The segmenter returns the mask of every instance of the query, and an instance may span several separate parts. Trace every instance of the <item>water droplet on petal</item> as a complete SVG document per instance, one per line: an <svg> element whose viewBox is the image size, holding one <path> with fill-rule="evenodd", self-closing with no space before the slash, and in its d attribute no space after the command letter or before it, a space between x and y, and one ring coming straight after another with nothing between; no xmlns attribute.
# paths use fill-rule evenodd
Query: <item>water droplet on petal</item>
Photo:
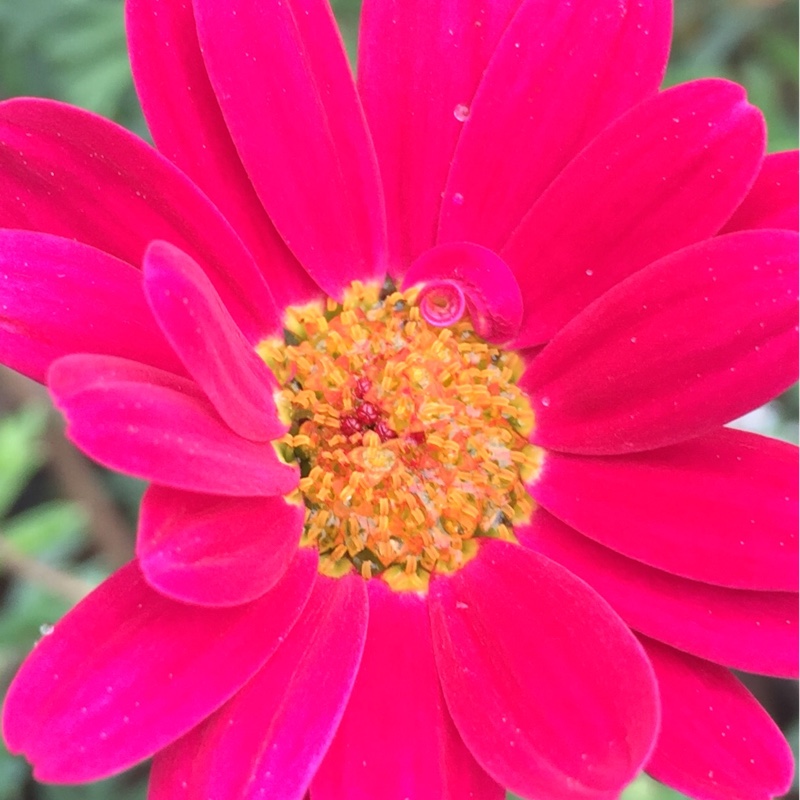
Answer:
<svg viewBox="0 0 800 800"><path fill-rule="evenodd" d="M469 106L462 104L457 104L454 109L453 113L456 120L460 122L466 121L469 116L470 112Z"/></svg>
<svg viewBox="0 0 800 800"><path fill-rule="evenodd" d="M549 397L545 396L546 397L542 397L540 402L542 406L549 407L551 403L551 399Z"/></svg>
<svg viewBox="0 0 800 800"><path fill-rule="evenodd" d="M457 192L453 194L452 200L453 204L459 206L463 205L464 201L464 196L461 192Z"/></svg>
<svg viewBox="0 0 800 800"><path fill-rule="evenodd" d="M39 631L42 636L47 636L53 633L54 629L53 625L48 623L44 623L39 627Z"/></svg>

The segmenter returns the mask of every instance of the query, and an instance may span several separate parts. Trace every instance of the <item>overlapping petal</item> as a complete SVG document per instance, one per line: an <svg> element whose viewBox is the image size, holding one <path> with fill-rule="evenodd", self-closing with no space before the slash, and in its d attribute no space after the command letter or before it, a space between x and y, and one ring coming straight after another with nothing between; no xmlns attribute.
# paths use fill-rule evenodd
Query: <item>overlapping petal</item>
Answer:
<svg viewBox="0 0 800 800"><path fill-rule="evenodd" d="M595 592L555 562L506 542L484 540L479 555L452 576L435 579L429 594L435 653L445 698L459 732L481 765L498 781L526 797L613 798L637 772L650 752L658 726L658 701L651 669L641 648L622 621ZM586 654L591 652L591 668L587 668Z"/></svg>
<svg viewBox="0 0 800 800"><path fill-rule="evenodd" d="M129 50L136 87L149 128L159 151L186 173L215 203L240 236L267 278L272 292L280 307L306 300L320 291L287 248L263 208L232 141L208 77L197 37L192 3L167 0L126 0L126 16Z"/></svg>
<svg viewBox="0 0 800 800"><path fill-rule="evenodd" d="M135 562L121 569L99 587L55 626L53 633L41 640L14 680L4 704L3 733L11 752L24 753L34 765L37 779L45 781L77 782L97 779L136 764L184 734L226 701L264 664L297 619L312 589L317 556L310 551L301 551L280 583L259 601L229 609L200 609L162 597L146 583Z"/></svg>
<svg viewBox="0 0 800 800"><path fill-rule="evenodd" d="M705 659L733 668L782 677L796 677L798 673L798 613L796 593L747 591L715 586L679 577L617 554L574 531L542 509L538 509L530 525L514 529L524 545L557 561L596 589L632 628L648 636Z"/></svg>
<svg viewBox="0 0 800 800"><path fill-rule="evenodd" d="M728 670L677 651L655 641L643 638L642 642L656 674L662 706L661 728L658 741L646 768L653 776L692 797L704 800L767 800L784 794L789 788L793 772L793 761L790 749L777 726L755 699Z"/></svg>
<svg viewBox="0 0 800 800"><path fill-rule="evenodd" d="M153 313L167 338L189 372L201 387L220 415L232 429L245 438L260 441L277 438L286 432L286 427L278 418L273 393L277 387L274 376L246 340L227 310L210 281L194 261L176 248L164 242L155 242L148 247L144 262L145 293ZM281 327L278 316L271 322L276 330Z"/></svg>
<svg viewBox="0 0 800 800"><path fill-rule="evenodd" d="M287 502L281 497L232 498L188 492L152 485L145 492L140 511L136 552L141 569L150 585L165 595L181 600L202 605L219 606L241 604L258 598L271 588L285 573L298 546L303 524L303 507Z"/></svg>
<svg viewBox="0 0 800 800"><path fill-rule="evenodd" d="M367 626L367 595L364 582L357 575L340 580L318 577L303 613L286 640L256 676L238 694L209 719L155 758L149 800L174 800L179 797L212 797L216 800L249 800L262 797L301 800L342 716L360 662Z"/></svg>
<svg viewBox="0 0 800 800"><path fill-rule="evenodd" d="M722 429L704 437L659 450L611 458L576 456L549 451L540 474L528 488L535 500L560 519L587 536L627 556L675 574L706 582L747 589L798 591L798 450L791 444L736 430Z"/></svg>
<svg viewBox="0 0 800 800"><path fill-rule="evenodd" d="M0 289L3 301L0 305L0 346L4 364L42 382L54 359L75 352L103 353L128 358L181 374L183 367L158 328L145 302L141 273L129 265L96 249L65 238L21 230L0 230Z"/></svg>
<svg viewBox="0 0 800 800"><path fill-rule="evenodd" d="M331 296L338 297L352 280L382 279L387 270L385 218L377 164L345 53L331 10L326 0L266 0L262 2L195 0L194 6L199 38L209 77L239 155L267 212L290 249L320 286Z"/></svg>
<svg viewBox="0 0 800 800"><path fill-rule="evenodd" d="M760 228L797 230L800 214L798 198L800 194L800 166L798 162L798 150L770 154L765 158L755 183L722 232Z"/></svg>
<svg viewBox="0 0 800 800"><path fill-rule="evenodd" d="M0 226L48 232L88 244L139 267L148 244L155 239L168 241L196 259L203 267L246 336L254 342L275 331L270 327L276 315L272 296L250 253L217 209L188 178L138 137L109 121L85 111L49 100L13 99L0 104L0 169L5 180L0 199Z"/></svg>
<svg viewBox="0 0 800 800"><path fill-rule="evenodd" d="M362 9L358 59L359 88L381 169L389 228L389 273L400 278L412 260L435 243L441 199L455 145L482 75L507 24L523 0L496 0L492 3L472 2L461 4L433 0L366 0Z"/></svg>
<svg viewBox="0 0 800 800"><path fill-rule="evenodd" d="M456 732L443 701L433 657L431 635L425 599L411 592L395 593L379 580L368 583L370 615L364 654L352 694L340 726L312 784L311 797L315 800L372 800L379 797L383 800L459 800L470 797L480 800L501 800L505 792L476 763Z"/></svg>
<svg viewBox="0 0 800 800"><path fill-rule="evenodd" d="M563 329L533 361L520 383L531 397L537 417L534 441L548 449L585 454L613 454L639 451L668 445L709 431L767 402L795 382L797 366L798 235L785 231L749 231L720 236L672 254L638 272L601 297Z"/></svg>
<svg viewBox="0 0 800 800"><path fill-rule="evenodd" d="M747 102L742 87L722 80L704 80L678 86L641 103L606 129L571 162L528 213L499 253L516 272L527 306L517 346L530 347L547 341L585 306L615 284L658 258L716 233L736 209L755 178L764 153L765 132L761 113Z"/></svg>
<svg viewBox="0 0 800 800"><path fill-rule="evenodd" d="M57 405L68 419L68 436L85 452L104 465L178 489L236 496L272 496L290 491L297 483L297 469L280 461L271 443L252 442L239 437L229 429L191 381L133 362L107 356L76 355L63 357L54 363L48 375L48 384Z"/></svg>
<svg viewBox="0 0 800 800"><path fill-rule="evenodd" d="M456 147L443 199L438 241L465 239L499 250L545 188L583 147L616 117L658 89L666 66L671 28L671 3L661 0L645 3L614 0L582 0L568 4L560 0L528 0L522 3L498 43L475 94Z"/></svg>

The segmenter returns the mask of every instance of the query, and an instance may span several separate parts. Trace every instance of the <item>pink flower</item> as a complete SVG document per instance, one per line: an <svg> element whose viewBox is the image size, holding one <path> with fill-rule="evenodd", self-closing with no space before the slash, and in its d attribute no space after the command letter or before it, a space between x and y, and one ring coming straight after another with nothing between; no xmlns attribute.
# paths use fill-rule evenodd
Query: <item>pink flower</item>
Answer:
<svg viewBox="0 0 800 800"><path fill-rule="evenodd" d="M9 690L2 719L8 747L30 758L40 781L96 780L155 755L150 800L273 798L416 800L500 800L506 786L529 798L613 798L642 769L694 797L754 800L783 793L792 775L791 756L777 728L728 668L782 676L797 675L797 453L790 445L721 426L786 389L796 375L797 153L764 156L763 120L734 83L705 79L660 92L672 12L667 0L503 0L473 5L417 0L366 0L356 89L327 4L307 0L128 0L128 31L137 86L159 152L108 121L52 101L21 99L0 103L0 346L6 364L48 384L76 443L99 463L152 481L143 502L136 560L113 575L41 640Z"/></svg>

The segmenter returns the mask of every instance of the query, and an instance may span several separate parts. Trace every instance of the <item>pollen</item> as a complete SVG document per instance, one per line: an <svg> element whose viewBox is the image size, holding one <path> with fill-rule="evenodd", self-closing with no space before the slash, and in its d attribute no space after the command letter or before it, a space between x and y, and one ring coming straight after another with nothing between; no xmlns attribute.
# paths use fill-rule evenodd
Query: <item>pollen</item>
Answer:
<svg viewBox="0 0 800 800"><path fill-rule="evenodd" d="M454 572L476 555L482 536L514 541L513 527L530 519L534 504L525 487L539 473L542 452L529 442L535 419L526 395L516 385L525 365L519 355L486 343L474 331L467 317L447 327L433 327L420 315L418 287L403 291L355 282L345 291L343 299L287 309L284 338L261 341L256 350L278 379L277 406L290 431L276 443L282 459L299 465L301 475L296 499L305 505L305 524L301 544L319 550L321 573L336 577L355 572L367 579L382 579L395 590L426 591L431 574Z"/></svg>

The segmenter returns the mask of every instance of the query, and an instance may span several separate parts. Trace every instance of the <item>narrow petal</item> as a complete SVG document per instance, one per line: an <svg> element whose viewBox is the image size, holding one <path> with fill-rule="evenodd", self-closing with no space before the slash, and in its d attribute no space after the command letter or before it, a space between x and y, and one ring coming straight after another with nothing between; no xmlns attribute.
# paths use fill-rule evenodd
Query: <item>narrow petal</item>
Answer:
<svg viewBox="0 0 800 800"><path fill-rule="evenodd" d="M304 513L303 508L278 497L232 498L186 492L154 485L145 491L140 512L136 551L143 574L150 585L163 594L185 602L214 606L235 605L255 600L276 584L286 571L299 545Z"/></svg>
<svg viewBox="0 0 800 800"><path fill-rule="evenodd" d="M636 775L651 750L658 724L658 700L652 671L637 640L602 598L555 562L506 542L486 540L477 557L451 576L435 580L430 590L430 607L436 658L445 698L458 730L479 762L499 782L525 797L612 798Z"/></svg>
<svg viewBox="0 0 800 800"><path fill-rule="evenodd" d="M723 229L723 233L757 228L798 230L800 182L800 171L798 161L798 150L770 154L765 158L755 183L733 216Z"/></svg>
<svg viewBox="0 0 800 800"><path fill-rule="evenodd" d="M545 342L589 303L623 279L656 259L715 234L734 212L755 179L763 157L765 136L761 112L747 103L743 88L723 80L704 80L678 86L641 103L598 135L563 171L525 217L500 253L517 275L527 308L517 346L529 347Z"/></svg>
<svg viewBox="0 0 800 800"><path fill-rule="evenodd" d="M64 238L21 230L0 230L0 350L6 365L42 382L51 363L62 356L77 352L101 353L128 358L181 374L183 367L160 331L145 301L141 273L130 265L91 247Z"/></svg>
<svg viewBox="0 0 800 800"><path fill-rule="evenodd" d="M458 735L444 705L433 657L430 628L425 599L411 592L395 593L378 579L368 583L370 612L365 650L351 698L333 742L312 783L311 797L315 800L404 800L409 797L418 800L501 800L505 793L475 762Z"/></svg>
<svg viewBox="0 0 800 800"><path fill-rule="evenodd" d="M234 317L253 343L273 332L277 316L272 296L250 253L217 209L190 180L142 140L112 122L77 108L46 99L13 99L0 104L0 166L5 184L0 196L0 226L52 233L88 244L139 267L148 244L155 239L168 241L199 261Z"/></svg>
<svg viewBox="0 0 800 800"><path fill-rule="evenodd" d="M148 302L162 330L188 371L201 387L220 415L231 428L244 438L260 441L281 437L287 427L279 420L273 395L276 385L273 375L246 340L225 307L211 283L197 263L176 248L164 242L154 242L146 251L144 265L145 289Z"/></svg>
<svg viewBox="0 0 800 800"><path fill-rule="evenodd" d="M793 761L790 748L775 723L747 690L728 670L677 651L653 640L641 639L656 673L662 705L662 722L658 741L647 767L648 772L664 783L692 797L704 800L768 800L789 790L793 773Z"/></svg>
<svg viewBox="0 0 800 800"><path fill-rule="evenodd" d="M475 330L486 341L497 343L506 342L517 335L523 312L523 302L517 281L508 267L497 255L487 248L467 242L452 242L426 251L410 267L402 284L406 287L418 284L436 285L437 282L453 284L463 296ZM432 325L437 323L426 314L424 304L420 299L421 313ZM446 324L451 324L458 320L451 320Z"/></svg>
<svg viewBox="0 0 800 800"><path fill-rule="evenodd" d="M223 423L192 382L136 363L105 356L74 355L62 358L54 363L48 375L48 384L57 405L67 417L69 437L90 456L108 467L175 488L206 493L245 496L272 496L290 491L297 483L297 470L280 461L271 443L256 443L240 438Z"/></svg>
<svg viewBox="0 0 800 800"><path fill-rule="evenodd" d="M797 235L786 231L751 231L717 237L659 260L606 293L557 335L534 361L520 382L532 398L537 417L536 442L548 448L575 453L608 454L632 452L660 447L711 431L772 399L796 380L798 252Z"/></svg>
<svg viewBox="0 0 800 800"><path fill-rule="evenodd" d="M565 523L611 549L665 571L704 582L745 589L798 591L798 449L787 443L736 430L721 429L713 434L660 450L611 458L585 457L548 452L539 478L528 488L535 500Z"/></svg>
<svg viewBox="0 0 800 800"><path fill-rule="evenodd" d="M390 272L400 278L413 259L434 245L441 200L455 145L482 75L507 24L523 0L457 3L433 0L366 0L362 9L358 59L359 88L380 164L390 228Z"/></svg>
<svg viewBox="0 0 800 800"><path fill-rule="evenodd" d="M236 151L207 75L197 36L192 3L176 3L169 0L126 0L126 16L129 50L135 84L150 131L159 150L190 177L213 200L243 240L267 278L273 295L280 307L309 299L320 291L288 249L264 210Z"/></svg>
<svg viewBox="0 0 800 800"><path fill-rule="evenodd" d="M541 193L573 157L613 119L658 89L666 66L671 30L671 3L661 0L646 3L614 0L568 3L559 0L529 0L523 2L500 40L472 102L458 142L446 188L439 230L439 242L465 238L499 251Z"/></svg>
<svg viewBox="0 0 800 800"><path fill-rule="evenodd" d="M385 220L377 164L345 53L331 10L326 0L265 0L261 2L194 0L199 38L211 81L235 145L264 207L295 256L327 294L338 297L351 280L382 280L387 270Z"/></svg>
<svg viewBox="0 0 800 800"><path fill-rule="evenodd" d="M700 657L732 668L782 677L796 677L798 672L798 621L797 594L785 592L760 592L731 589L688 580L653 568L618 554L577 533L540 508L535 514L530 526L514 529L523 544L557 561L597 590L632 628L648 636Z"/></svg>
<svg viewBox="0 0 800 800"><path fill-rule="evenodd" d="M36 779L49 782L80 782L99 779L132 766L177 739L214 711L248 681L267 660L299 616L310 593L316 569L316 557L309 551L301 552L277 587L256 602L228 609L200 609L162 597L148 586L135 563L122 568L79 604L38 645L18 673L6 697L3 715L3 734L11 752L24 754L34 765Z"/></svg>
<svg viewBox="0 0 800 800"><path fill-rule="evenodd" d="M261 670L236 696L205 722L155 758L148 800L173 800L193 797L220 800L249 800L263 797L284 800L303 800L312 777L324 755L343 714L359 666L366 633L368 613L365 582L355 574L342 580L318 577L303 613L285 641Z"/></svg>

